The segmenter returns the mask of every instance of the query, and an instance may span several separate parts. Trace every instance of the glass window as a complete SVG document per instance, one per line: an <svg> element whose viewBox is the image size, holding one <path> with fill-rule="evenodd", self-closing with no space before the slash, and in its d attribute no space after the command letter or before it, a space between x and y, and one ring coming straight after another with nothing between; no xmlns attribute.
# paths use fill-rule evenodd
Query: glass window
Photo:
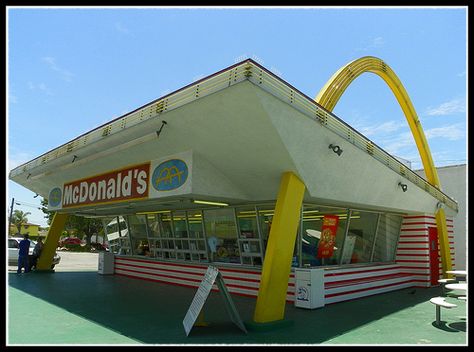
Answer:
<svg viewBox="0 0 474 352"><path fill-rule="evenodd" d="M239 237L239 248L242 258L243 264L262 266L262 261L261 242L258 229L257 218L255 207L244 207L242 208L236 208L236 214L238 223Z"/></svg>
<svg viewBox="0 0 474 352"><path fill-rule="evenodd" d="M302 265L307 266L336 265L338 263L344 238L347 220L347 209L339 208L320 207L312 206L304 206L303 213L301 238L302 244ZM323 253L323 248L318 252L319 249L324 220L329 219L335 219L332 224L327 224L332 234L332 228L336 229L335 237L333 243L328 236L327 240L320 245L327 244L328 253Z"/></svg>
<svg viewBox="0 0 474 352"><path fill-rule="evenodd" d="M173 237L172 233L171 218L171 212L166 212L157 214L159 220L160 226L161 237L165 238L169 238Z"/></svg>
<svg viewBox="0 0 474 352"><path fill-rule="evenodd" d="M202 223L202 214L200 210L190 211L160 212L155 214L149 214L147 217L149 232L149 237L150 251L154 257L166 259L175 259L187 261L193 261L204 262L208 260L207 251Z"/></svg>
<svg viewBox="0 0 474 352"><path fill-rule="evenodd" d="M239 226L240 234L239 238L248 238L257 239L259 238L258 233L257 221L256 212L253 207L247 207L243 208L237 208L236 210L237 218Z"/></svg>
<svg viewBox="0 0 474 352"><path fill-rule="evenodd" d="M129 254L130 251L127 226L124 218L122 216L118 217L107 217L102 220L104 228L107 238L109 245L109 250L114 253Z"/></svg>
<svg viewBox="0 0 474 352"><path fill-rule="evenodd" d="M255 266L262 265L274 214L274 203L263 206L246 206L205 210L161 211L152 214L111 217L103 218L104 229L108 239L110 249L113 253L143 255L164 259L204 262L211 261L244 264ZM302 210L302 214L295 245L292 266L313 266L394 261L402 219L401 215L385 214L312 205L305 205ZM324 221L333 221L332 226L336 229L334 239L329 231L324 231L327 226L323 226ZM323 243L330 244L323 248ZM320 249L326 250L325 255Z"/></svg>
<svg viewBox="0 0 474 352"><path fill-rule="evenodd" d="M341 260L341 264L356 263L367 263L371 261L371 255L379 214L375 213L356 211L355 210L350 212L350 219L348 232L346 240L344 244L343 252Z"/></svg>
<svg viewBox="0 0 474 352"><path fill-rule="evenodd" d="M261 206L257 207L258 211L258 223L260 227L261 242L262 252L262 256L264 259L267 246L271 228L273 219L274 213L275 204L265 206ZM298 228L295 240L294 250L293 253L292 266L295 267L299 266L299 260L298 253L300 252L298 244L299 240L299 234L300 230Z"/></svg>
<svg viewBox="0 0 474 352"><path fill-rule="evenodd" d="M118 216L119 232L120 235L119 240L120 249L119 250L119 254L123 254L125 255L132 254L131 250L129 234L128 227L126 220L124 216Z"/></svg>
<svg viewBox="0 0 474 352"><path fill-rule="evenodd" d="M189 237L192 238L204 238L202 223L202 214L200 210L195 210L197 211L188 211L187 213L188 219L189 233Z"/></svg>
<svg viewBox="0 0 474 352"><path fill-rule="evenodd" d="M188 237L188 233L186 217L186 212L184 211L174 211L172 214L173 223L174 231L174 236L177 238L186 238Z"/></svg>
<svg viewBox="0 0 474 352"><path fill-rule="evenodd" d="M189 246L187 224L186 215L186 211L172 211L172 221L174 232L174 247L176 254L177 259L186 260L190 260Z"/></svg>
<svg viewBox="0 0 474 352"><path fill-rule="evenodd" d="M8 243L9 247L7 248L19 248L19 245L17 241L13 239L9 239Z"/></svg>
<svg viewBox="0 0 474 352"><path fill-rule="evenodd" d="M128 222L131 240L132 248L132 253L135 255L139 255L150 256L150 251L147 234L146 215L128 215Z"/></svg>
<svg viewBox="0 0 474 352"><path fill-rule="evenodd" d="M149 245L150 255L152 257L162 258L162 251L159 250L162 248L161 239L160 240L161 233L159 219L157 214L146 214L148 230L148 241Z"/></svg>
<svg viewBox="0 0 474 352"><path fill-rule="evenodd" d="M151 238L157 238L161 237L161 232L160 228L159 217L155 214L147 214L148 233L148 237Z"/></svg>
<svg viewBox="0 0 474 352"><path fill-rule="evenodd" d="M372 262L387 262L394 261L402 220L402 216L393 214L381 214L380 217L375 244L374 252Z"/></svg>
<svg viewBox="0 0 474 352"><path fill-rule="evenodd" d="M160 243L161 247L160 254L156 256L166 259L176 259L175 244L173 238L172 226L171 217L171 212L170 211L166 212L161 212L156 214L156 220L159 226L154 225L158 230L161 237L161 241Z"/></svg>
<svg viewBox="0 0 474 352"><path fill-rule="evenodd" d="M263 248L263 253L265 253L268 241L270 231L274 213L274 205L270 206L266 206L258 207L258 218L260 227L262 244Z"/></svg>
<svg viewBox="0 0 474 352"><path fill-rule="evenodd" d="M204 230L202 224L202 214L200 210L190 210L186 212L188 218L189 240L189 256L192 261L207 261L208 258L207 255L206 241L204 237Z"/></svg>
<svg viewBox="0 0 474 352"><path fill-rule="evenodd" d="M204 210L204 221L209 251L211 255L211 261L234 263L241 263L239 250L237 240L237 231L236 227L234 209L230 208L226 208L222 209Z"/></svg>
<svg viewBox="0 0 474 352"><path fill-rule="evenodd" d="M192 261L207 261L208 257L202 222L202 214L200 210L196 210L194 211L187 211L188 224L189 232L189 248Z"/></svg>

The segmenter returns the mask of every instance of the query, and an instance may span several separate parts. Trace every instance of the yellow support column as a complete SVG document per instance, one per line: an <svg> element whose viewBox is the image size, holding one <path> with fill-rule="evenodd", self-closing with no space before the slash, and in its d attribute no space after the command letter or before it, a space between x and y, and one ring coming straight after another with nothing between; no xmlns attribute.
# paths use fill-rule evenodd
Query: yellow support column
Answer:
<svg viewBox="0 0 474 352"><path fill-rule="evenodd" d="M286 301L287 291L292 259L299 221L301 208L305 190L305 185L296 175L291 172L284 172L282 177L269 237L263 265L259 289L254 316L254 323L273 323L280 320L283 320Z"/></svg>
<svg viewBox="0 0 474 352"><path fill-rule="evenodd" d="M63 231L66 221L68 217L68 214L55 213L49 229L48 233L46 237L42 251L37 263L36 271L51 271L51 267L53 259L58 243L62 231Z"/></svg>
<svg viewBox="0 0 474 352"><path fill-rule="evenodd" d="M447 228L446 219L444 209L440 208L437 211L435 215L437 227L438 239L439 243L442 266L443 278L451 278L454 276L451 274L447 274L446 271L452 270L452 266L450 249Z"/></svg>

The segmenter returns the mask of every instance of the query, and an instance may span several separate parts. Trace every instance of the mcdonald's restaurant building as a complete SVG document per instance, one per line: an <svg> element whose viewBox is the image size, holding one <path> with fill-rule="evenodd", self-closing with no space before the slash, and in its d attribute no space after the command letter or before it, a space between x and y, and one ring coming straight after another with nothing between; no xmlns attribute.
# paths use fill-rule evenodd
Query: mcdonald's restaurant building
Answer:
<svg viewBox="0 0 474 352"><path fill-rule="evenodd" d="M261 323L282 319L282 305L308 299L304 285L316 274L312 287L317 291L319 306L409 287L431 287L454 266L454 237L453 218L457 212L457 203L446 194L377 146L328 110L252 60L245 60L152 102L72 140L11 171L9 178L49 200L49 209L56 212L46 243L51 249L55 247L68 214L101 218L113 258L113 274L165 284L198 287L208 265L219 268L229 292L257 298L255 321ZM48 262L48 250L40 257L40 264ZM259 304L271 307L270 312L259 310ZM443 238L439 235L442 223L447 230Z"/></svg>

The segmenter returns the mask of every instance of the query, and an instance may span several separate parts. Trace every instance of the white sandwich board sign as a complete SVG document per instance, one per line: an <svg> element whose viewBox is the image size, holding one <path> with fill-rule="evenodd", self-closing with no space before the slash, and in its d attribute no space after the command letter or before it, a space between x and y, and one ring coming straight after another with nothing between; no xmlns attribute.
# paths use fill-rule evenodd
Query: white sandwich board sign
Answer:
<svg viewBox="0 0 474 352"><path fill-rule="evenodd" d="M233 322L242 330L246 333L248 333L238 313L230 295L226 287L222 276L216 267L209 266L188 310L186 315L183 321L183 325L187 336L188 336L197 319L212 288L215 281L224 299L226 309L228 312Z"/></svg>

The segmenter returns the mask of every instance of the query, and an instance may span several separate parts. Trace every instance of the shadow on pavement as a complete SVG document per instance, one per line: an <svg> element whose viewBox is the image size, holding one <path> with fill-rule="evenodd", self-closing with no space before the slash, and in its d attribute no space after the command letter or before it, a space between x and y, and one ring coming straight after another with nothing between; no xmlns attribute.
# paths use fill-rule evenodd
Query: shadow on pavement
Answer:
<svg viewBox="0 0 474 352"><path fill-rule="evenodd" d="M454 324L456 323L447 324L447 322L445 321L440 321L440 322L439 326L436 322L437 321L433 321L432 324L435 328L448 332L452 332L456 333L459 332L459 329L456 329L451 326Z"/></svg>
<svg viewBox="0 0 474 352"><path fill-rule="evenodd" d="M187 338L182 323L197 289L158 283L115 275L100 275L95 272L57 272L48 274L40 273L32 273L21 275L10 273L8 277L10 286L114 331L147 344L243 344L249 343L260 344L319 344L361 326L381 319L389 315L427 301L434 296L439 295L439 289L406 289L330 305L316 310L308 310L296 308L291 304L287 304L285 318L294 322L291 326L281 329L263 332L250 332L246 335L232 322L225 309L223 300L219 292L211 292L204 306L204 319L210 323L210 327L194 327ZM255 304L255 298L231 295L243 322L252 321Z"/></svg>

